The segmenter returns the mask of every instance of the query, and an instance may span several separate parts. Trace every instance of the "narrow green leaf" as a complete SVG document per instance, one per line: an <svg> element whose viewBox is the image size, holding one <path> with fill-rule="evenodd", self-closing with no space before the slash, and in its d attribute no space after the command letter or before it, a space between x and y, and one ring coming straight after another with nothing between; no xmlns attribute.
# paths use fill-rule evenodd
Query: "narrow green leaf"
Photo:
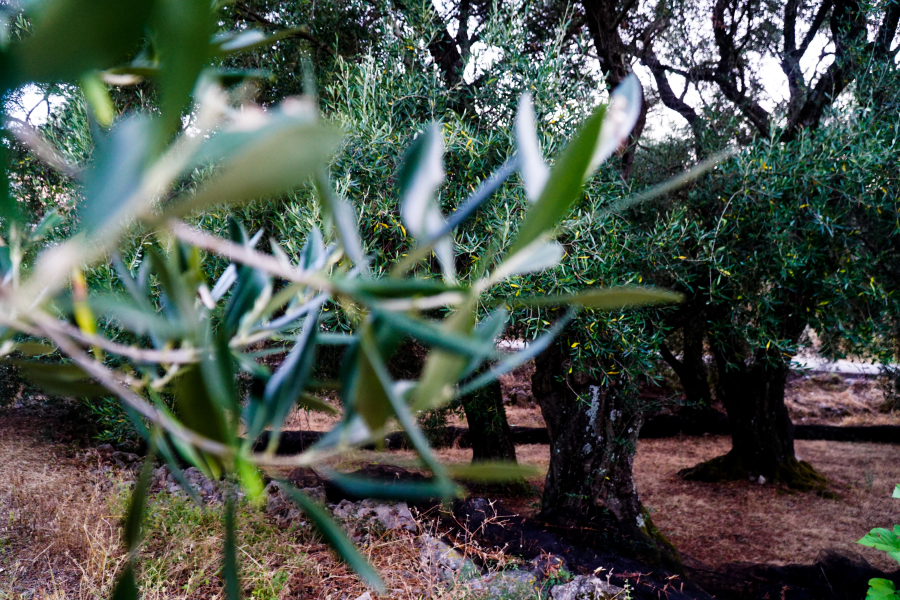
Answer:
<svg viewBox="0 0 900 600"><path fill-rule="evenodd" d="M443 234L446 230L447 223L434 197L444 178L443 156L443 144L440 125L432 124L412 142L398 173L398 184L400 195L400 210L401 216L410 232L422 246L431 246L441 265L446 281L455 281L455 265L452 238Z"/></svg>
<svg viewBox="0 0 900 600"><path fill-rule="evenodd" d="M500 187L519 165L518 157L514 156L507 160L486 180L452 213L448 217L447 222L443 229L434 234L434 238L439 238L450 233L468 218L497 191Z"/></svg>
<svg viewBox="0 0 900 600"><path fill-rule="evenodd" d="M212 479L219 477L207 462L193 446L183 441L179 437L168 435L167 439L184 461L200 470L207 478ZM166 416L174 420L178 420L178 418L165 402L159 393L150 388L148 393L156 409ZM191 486L185 486L183 481L179 478L179 482L192 497L196 494ZM166 453L167 444L160 443L160 450L166 460L170 461L169 457ZM173 456L169 466L178 465L181 461L176 460ZM180 473L180 467L172 470L173 474ZM198 495L196 502L200 504ZM180 477L176 474L176 478Z"/></svg>
<svg viewBox="0 0 900 600"><path fill-rule="evenodd" d="M150 157L153 126L149 117L133 117L120 122L106 135L101 137L93 154L93 162L85 174L84 199L78 206L80 231L92 237L98 237L108 233L108 227L119 227L133 217L139 206L132 202L128 202L138 189L143 179L143 171Z"/></svg>
<svg viewBox="0 0 900 600"><path fill-rule="evenodd" d="M168 442L162 434L154 437L160 454L166 462L167 466L179 485L198 507L203 505L202 500L197 491L187 478L184 473L171 447ZM200 462L199 455L196 462Z"/></svg>
<svg viewBox="0 0 900 600"><path fill-rule="evenodd" d="M584 177L592 175L596 168L624 144L634 127L640 115L643 92L639 79L632 73L623 80L611 94L603 124L597 140L592 158Z"/></svg>
<svg viewBox="0 0 900 600"><path fill-rule="evenodd" d="M361 417L370 431L380 431L394 414L387 391L379 380L367 352L356 352L355 356L356 366L353 378L349 381L343 377L344 385L349 385L350 397L348 408L353 409L345 414L345 422L357 414Z"/></svg>
<svg viewBox="0 0 900 600"><path fill-rule="evenodd" d="M386 397L400 425L405 430L410 441L424 463L434 474L438 480L447 479L445 468L436 459L432 453L428 441L419 427L408 406L405 399L398 394L396 388L378 351L372 330L362 331L360 350L360 354L367 357L371 370L375 377L375 383Z"/></svg>
<svg viewBox="0 0 900 600"><path fill-rule="evenodd" d="M300 394L298 401L298 405L302 408L317 412L323 412L333 414L335 415L340 414L339 411L327 403L312 395L307 393Z"/></svg>
<svg viewBox="0 0 900 600"><path fill-rule="evenodd" d="M210 294L214 301L218 302L238 279L238 264L234 263L230 263L216 282ZM242 225L236 221L233 217L229 217L229 230L231 240L245 246L249 249L255 249L264 232L261 228L248 241L247 234Z"/></svg>
<svg viewBox="0 0 900 600"><path fill-rule="evenodd" d="M490 360L500 356L505 356L507 353L498 353L495 344L501 337L506 328L509 318L509 312L505 307L501 307L491 312L488 316L476 325L473 336L483 342L485 346L490 345L491 352L488 356L474 355L469 356L469 361L460 378L464 380L477 370L486 359Z"/></svg>
<svg viewBox="0 0 900 600"><path fill-rule="evenodd" d="M4 280L9 276L12 269L12 259L10 249L8 246L0 246L0 280Z"/></svg>
<svg viewBox="0 0 900 600"><path fill-rule="evenodd" d="M738 152L735 148L728 148L705 160L688 170L676 176L637 194L611 203L592 215L592 219L599 219L600 215L617 213L638 204L661 196L677 189L697 179Z"/></svg>
<svg viewBox="0 0 900 600"><path fill-rule="evenodd" d="M18 201L10 192L9 178L6 175L9 162L9 150L6 144L0 144L0 168L4 174L0 179L0 217L5 223L5 227L8 231L11 225L20 223L22 220L22 211ZM9 247L5 246L0 248L5 256L2 266L2 273L3 275L10 270L6 263L9 263Z"/></svg>
<svg viewBox="0 0 900 600"><path fill-rule="evenodd" d="M551 170L549 178L540 196L528 212L515 240L507 255L512 256L552 230L560 219L567 214L573 204L581 197L585 174L592 158L605 114L605 107L601 105L585 123L557 160Z"/></svg>
<svg viewBox="0 0 900 600"><path fill-rule="evenodd" d="M515 124L516 144L522 179L525 189L527 199L531 202L537 201L550 175L550 171L543 158L536 130L536 120L531 95L526 93L520 99Z"/></svg>
<svg viewBox="0 0 900 600"><path fill-rule="evenodd" d="M81 90L97 122L104 127L109 127L117 115L115 107L110 96L109 91L105 83L98 73L94 72L88 72L80 78Z"/></svg>
<svg viewBox="0 0 900 600"><path fill-rule="evenodd" d="M192 366L176 379L174 390L176 414L183 423L198 433L213 440L220 442L225 442L229 439L226 414L224 408L217 402L211 398L199 368Z"/></svg>
<svg viewBox="0 0 900 600"><path fill-rule="evenodd" d="M267 35L263 30L251 29L220 34L213 38L212 43L216 56L221 57L229 56L236 53L253 50L272 45L278 41L305 31L305 27L299 27L280 30L272 34Z"/></svg>
<svg viewBox="0 0 900 600"><path fill-rule="evenodd" d="M159 100L158 105L163 122L163 136L156 141L160 144L167 143L170 132L181 130L182 116L190 106L191 96L200 74L210 57L212 49L209 41L216 27L216 16L210 8L210 0L156 0L153 28L155 34L153 39L154 49L162 66L158 78Z"/></svg>
<svg viewBox="0 0 900 600"><path fill-rule="evenodd" d="M175 200L165 212L167 216L184 216L212 206L245 202L290 191L304 183L331 159L340 141L340 131L316 121L315 109L300 100L287 100L278 108L264 115L260 114L212 136L197 155L196 164L217 163L220 169L194 194Z"/></svg>
<svg viewBox="0 0 900 600"><path fill-rule="evenodd" d="M225 591L225 597L229 600L240 600L241 594L239 580L239 568L237 558L235 523L235 497L234 490L228 489L226 495L224 518L225 532L223 562L223 575Z"/></svg>
<svg viewBox="0 0 900 600"><path fill-rule="evenodd" d="M323 265L326 258L326 250L323 237L318 227L313 226L309 233L300 252L299 256L298 267L304 270L313 270L318 269Z"/></svg>
<svg viewBox="0 0 900 600"><path fill-rule="evenodd" d="M547 348L559 334L574 318L577 313L575 309L571 309L565 315L555 322L551 328L537 338L526 345L525 349L514 353L498 361L492 368L461 387L458 393L460 397L465 396L495 380L500 376L510 372L533 359Z"/></svg>
<svg viewBox="0 0 900 600"><path fill-rule="evenodd" d="M99 73L100 77L106 84L120 86L135 85L147 79L155 78L159 76L161 70L157 64L146 62L142 60L137 60L127 65L114 67L103 71Z"/></svg>
<svg viewBox="0 0 900 600"><path fill-rule="evenodd" d="M455 396L454 386L470 362L470 358L456 353L449 353L439 349L430 352L421 376L414 392L412 403L412 410L419 411L434 408L445 405ZM470 299L445 321L445 327L448 332L460 334L471 332L474 327L476 302Z"/></svg>
<svg viewBox="0 0 900 600"><path fill-rule="evenodd" d="M249 500L254 504L258 504L263 497L263 494L265 485L260 472L256 465L239 456L236 459L236 471L240 479L242 486L246 493Z"/></svg>
<svg viewBox="0 0 900 600"><path fill-rule="evenodd" d="M225 307L223 325L228 336L233 336L239 329L245 317L253 311L261 297L271 285L271 279L264 271L241 264L237 269L237 277L234 289Z"/></svg>
<svg viewBox="0 0 900 600"><path fill-rule="evenodd" d="M318 313L312 313L305 321L302 331L293 348L277 371L273 375L265 387L263 398L270 411L270 422L274 431L278 432L298 399L305 389L315 361L316 334L318 329Z"/></svg>
<svg viewBox="0 0 900 600"><path fill-rule="evenodd" d="M113 591L111 595L111 600L138 600L139 594L133 565L129 561L117 578Z"/></svg>
<svg viewBox="0 0 900 600"><path fill-rule="evenodd" d="M60 364L22 361L9 361L18 366L21 373L25 378L34 383L46 392L53 395L72 397L85 397L109 395L108 391L103 386L89 382L89 375L79 367L73 364Z"/></svg>
<svg viewBox="0 0 900 600"><path fill-rule="evenodd" d="M65 219L57 210L51 209L43 216L39 223L35 225L31 233L30 238L30 242L37 242L41 241L54 229L63 223Z"/></svg>
<svg viewBox="0 0 900 600"><path fill-rule="evenodd" d="M136 0L125 2L118 0L57 0L29 4L35 9L30 15L34 33L11 47L12 62L19 75L19 82L31 81L52 82L62 80L72 81L88 71L105 68L117 62L136 49L142 38L155 2L151 0Z"/></svg>
<svg viewBox="0 0 900 600"><path fill-rule="evenodd" d="M178 250L167 256L159 247L151 246L144 251L164 293L162 300L163 310L171 320L183 323L182 336L191 332L197 322L194 298L195 296L194 290L189 289L183 275L182 267L179 263Z"/></svg>
<svg viewBox="0 0 900 600"><path fill-rule="evenodd" d="M209 342L212 352L205 352L202 357L200 367L204 383L210 397L225 410L235 415L240 412L240 403L235 383L234 361L229 344L229 339L225 334L224 329L220 328L216 335L208 331Z"/></svg>
<svg viewBox="0 0 900 600"><path fill-rule="evenodd" d="M455 479L484 482L513 482L538 476L542 472L537 467L530 465L523 465L509 462L485 461L466 465L454 465L449 468L451 476Z"/></svg>
<svg viewBox="0 0 900 600"><path fill-rule="evenodd" d="M554 241L548 241L545 236L541 236L526 247L508 257L500 264L492 275L492 281L499 282L512 276L542 271L556 266L565 254L564 248L558 243Z"/></svg>
<svg viewBox="0 0 900 600"><path fill-rule="evenodd" d="M124 528L124 541L129 553L133 556L141 542L141 534L144 508L146 503L146 499L150 484L155 457L156 448L152 444L145 458L140 475L134 487Z"/></svg>
<svg viewBox="0 0 900 600"><path fill-rule="evenodd" d="M368 584L380 592L384 592L384 586L375 570L359 552L355 545L332 519L330 515L320 506L290 484L283 480L277 480L281 488L298 507L306 513L341 559L351 566Z"/></svg>
<svg viewBox="0 0 900 600"><path fill-rule="evenodd" d="M385 323L402 331L409 336L427 345L466 356L492 357L495 353L493 340L486 341L481 339L463 336L437 326L422 320L412 318L400 313L373 309L372 313Z"/></svg>
<svg viewBox="0 0 900 600"><path fill-rule="evenodd" d="M153 308L144 308L136 305L126 296L109 294L108 295L92 296L90 300L91 306L98 314L111 320L110 326L119 326L126 330L139 335L153 335L163 339L176 339L182 337L185 332L184 326L177 322L172 322L161 315Z"/></svg>
<svg viewBox="0 0 900 600"><path fill-rule="evenodd" d="M442 228L444 224L443 216L434 201L434 193L444 180L443 156L443 143L439 124L432 124L416 137L407 151L397 175L402 217L409 231L416 237L427 241L432 233Z"/></svg>
<svg viewBox="0 0 900 600"><path fill-rule="evenodd" d="M56 347L45 343L33 341L21 342L16 344L16 350L24 355L34 357L41 356L54 353L56 351Z"/></svg>
<svg viewBox="0 0 900 600"><path fill-rule="evenodd" d="M386 278L382 279L348 279L335 281L336 287L343 292L352 296L368 296L376 298L394 298L425 297L451 291L463 291L461 287L449 284L437 279L423 279L415 278L407 279Z"/></svg>
<svg viewBox="0 0 900 600"><path fill-rule="evenodd" d="M203 77L207 77L215 80L225 89L242 84L250 80L267 80L271 82L275 82L275 76L269 71L261 69L238 69L216 68L209 68L204 71Z"/></svg>
<svg viewBox="0 0 900 600"><path fill-rule="evenodd" d="M365 265L362 242L358 230L358 220L356 210L351 203L336 193L324 168L320 168L316 172L314 180L320 205L325 215L331 219L334 225L334 229L344 251L353 263L357 265Z"/></svg>

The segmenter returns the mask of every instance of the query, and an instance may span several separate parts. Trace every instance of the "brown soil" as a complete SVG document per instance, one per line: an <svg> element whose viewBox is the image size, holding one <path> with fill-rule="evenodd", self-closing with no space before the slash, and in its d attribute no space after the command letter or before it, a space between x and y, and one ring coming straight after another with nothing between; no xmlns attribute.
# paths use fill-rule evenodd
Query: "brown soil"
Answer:
<svg viewBox="0 0 900 600"><path fill-rule="evenodd" d="M860 553L876 567L891 571L898 567L886 554L854 543L871 529L900 523L900 501L890 497L894 485L900 482L900 446L896 445L797 440L795 446L798 457L811 463L832 482L831 488L840 498L831 501L811 493L798 493L781 487L747 482L712 484L682 481L676 474L679 470L727 453L731 444L727 436L641 440L635 463L635 480L643 501L653 514L654 522L687 559L714 567L735 561L779 564L812 563L820 550L833 547ZM789 385L787 402L793 420L798 423L839 425L900 425L900 412L884 413L878 410L883 400L878 380L821 374L797 377ZM528 516L536 512L549 459L548 445L520 445L515 449L519 463L535 466L539 473L530 480L536 493L532 496L504 498L507 508ZM529 372L509 375L503 382L510 425L540 427L544 425L539 409L527 396L510 403L510 388L530 391ZM465 464L472 459L470 449L451 448L438 451L440 458L447 463ZM364 453L346 464L360 465L367 461L385 459L372 453ZM414 464L412 452L391 453L406 467ZM465 426L464 419L450 424Z"/></svg>
<svg viewBox="0 0 900 600"><path fill-rule="evenodd" d="M676 471L727 452L730 441L724 437L641 440L634 469L637 487L657 526L691 564L715 567L735 561L781 564L812 562L820 550L833 547L858 552L877 567L891 571L897 567L885 554L853 543L872 528L900 524L900 501L890 498L892 486L900 481L900 445L796 441L797 453L830 479L838 500L828 500L811 493L795 493L777 486L746 482L711 484L681 481ZM121 511L108 502L117 480L131 477L100 466L91 452L77 454L66 446L48 442L44 432L53 419L23 410L0 411L0 566L0 598L15 597L26 591L37 598L73 598L106 597L121 556L118 546ZM880 394L875 382L818 376L793 380L788 401L792 416L798 422L830 424L900 424L900 415L879 413ZM365 591L361 583L314 537L286 532L276 555L307 556L291 573L288 586L302 597L323 597L340 590ZM367 553L378 565L398 597L414 597L421 592L416 555L409 538L402 536L373 540ZM528 515L537 511L550 451L547 445L522 445L515 449L520 463L536 467L531 493L502 499L507 508ZM512 425L540 427L544 421L530 397L529 374L526 370L504 378L508 416ZM334 467L350 470L371 462L391 462L410 467L417 465L412 452L360 452L335 462ZM336 417L297 411L289 421L289 428L325 431L336 423ZM466 464L471 460L470 449L449 448L437 452L446 463ZM272 572L265 555L258 562Z"/></svg>
<svg viewBox="0 0 900 600"><path fill-rule="evenodd" d="M884 570L895 570L898 565L883 553L854 543L871 529L900 523L900 501L890 498L894 485L900 481L900 445L797 441L795 446L799 457L810 462L834 484L830 488L840 496L836 501L822 498L812 493L795 493L780 487L748 482L712 484L682 481L676 474L678 470L723 454L730 448L730 439L725 437L641 440L635 464L636 483L644 503L651 511L655 523L684 556L715 567L734 561L781 564L813 562L820 550L833 547L860 553L873 565Z"/></svg>
<svg viewBox="0 0 900 600"><path fill-rule="evenodd" d="M839 497L835 500L825 499L813 493L797 493L783 487L747 482L712 484L684 481L676 475L679 470L725 453L730 447L730 438L717 437L641 440L634 467L637 488L656 525L691 564L718 567L734 561L779 564L811 564L821 549L836 548L860 553L874 566L891 572L898 567L885 553L854 544L873 527L889 527L900 522L900 501L891 498L892 487L900 481L900 446L819 441L796 441L796 448L800 458L809 461L832 482L831 488ZM537 512L549 457L549 447L545 445L526 445L516 447L518 463L535 466L537 474L528 481L534 488L534 495L503 498L505 508L529 517ZM471 451L466 449L445 449L437 452L442 461L449 464L465 464L471 460ZM373 453L362 453L354 459L348 459L343 466L349 469L384 457ZM407 467L415 464L412 452L391 452L395 462Z"/></svg>

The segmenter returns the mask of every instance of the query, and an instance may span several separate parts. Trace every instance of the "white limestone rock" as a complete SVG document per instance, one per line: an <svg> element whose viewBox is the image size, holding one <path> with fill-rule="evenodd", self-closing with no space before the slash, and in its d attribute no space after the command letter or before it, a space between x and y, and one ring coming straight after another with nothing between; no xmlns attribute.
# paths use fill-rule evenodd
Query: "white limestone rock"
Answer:
<svg viewBox="0 0 900 600"><path fill-rule="evenodd" d="M550 592L551 600L599 600L624 599L624 589L610 584L606 581L597 577L589 576L576 576L572 581L566 584L554 586Z"/></svg>

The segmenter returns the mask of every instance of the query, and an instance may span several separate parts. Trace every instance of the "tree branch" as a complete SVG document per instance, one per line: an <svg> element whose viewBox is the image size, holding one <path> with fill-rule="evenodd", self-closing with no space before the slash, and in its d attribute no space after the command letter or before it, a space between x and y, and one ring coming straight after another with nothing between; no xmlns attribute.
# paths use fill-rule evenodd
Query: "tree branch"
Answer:
<svg viewBox="0 0 900 600"><path fill-rule="evenodd" d="M835 47L835 60L821 77L800 108L793 116L789 117L788 125L782 136L782 141L789 141L795 138L800 130L817 127L825 110L855 77L857 67L855 57L856 48L865 40L867 25L865 12L859 0L838 0L832 7L830 26Z"/></svg>
<svg viewBox="0 0 900 600"><path fill-rule="evenodd" d="M6 114L7 129L12 132L16 139L30 150L40 160L67 177L78 180L82 173L82 168L73 164L60 154L52 144L45 139L37 129L27 122Z"/></svg>
<svg viewBox="0 0 900 600"><path fill-rule="evenodd" d="M817 13L798 50L801 57L806 51L827 17L828 12L832 6L831 0L823 0Z"/></svg>
<svg viewBox="0 0 900 600"><path fill-rule="evenodd" d="M735 49L734 39L737 29L738 19L733 20L730 28L726 28L725 13L731 0L717 0L714 8L713 19L714 40L719 50L719 61L712 80L717 84L727 99L734 103L748 119L761 136L765 137L769 136L770 124L769 114L755 101L747 95L745 90L739 89L735 72L742 72L741 60Z"/></svg>
<svg viewBox="0 0 900 600"><path fill-rule="evenodd" d="M702 123L699 116L693 108L683 101L683 96L679 97L674 93L668 80L666 67L662 65L654 52L648 49L641 61L644 66L648 67L654 77L661 100L666 107L676 112L687 122L691 129L698 149L700 144L702 133ZM690 81L686 78L685 85L685 91Z"/></svg>
<svg viewBox="0 0 900 600"><path fill-rule="evenodd" d="M286 29L282 26L274 23L265 17L252 9L243 2L235 2L235 10L247 19L273 29ZM335 52L324 42L310 32L301 30L294 33L288 37L300 38L315 44L331 56L336 57Z"/></svg>

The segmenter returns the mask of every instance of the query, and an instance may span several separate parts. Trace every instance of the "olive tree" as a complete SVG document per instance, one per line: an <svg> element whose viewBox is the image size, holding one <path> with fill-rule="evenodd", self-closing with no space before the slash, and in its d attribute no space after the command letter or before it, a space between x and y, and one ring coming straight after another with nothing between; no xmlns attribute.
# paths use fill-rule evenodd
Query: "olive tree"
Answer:
<svg viewBox="0 0 900 600"><path fill-rule="evenodd" d="M396 176L398 214L414 242L399 260L382 262L377 272L359 230L356 209L333 185L327 169L340 147L340 129L320 118L312 95L288 97L266 109L247 103L241 75L209 65L215 60L278 38L248 31L216 33L217 9L205 1L116 3L57 0L29 6L31 33L0 48L5 95L29 83L72 82L90 99L97 143L88 162L73 165L36 131L8 123L4 129L54 165L63 166L79 192L71 235L55 244L39 247L56 219L30 223L9 183L0 190L4 251L0 316L4 359L15 361L28 378L52 393L82 396L117 395L151 450L135 488L124 532L128 555L113 597L136 597L141 518L154 454L162 456L188 493L194 495L178 464L185 460L209 476L230 478L253 500L263 494L263 473L291 466L318 465L325 458L381 439L393 422L405 430L431 478L415 485L375 481L329 472L333 482L355 493L383 497L450 497L458 493L453 478L485 473L485 469L451 471L434 458L414 416L478 389L531 355L498 356L494 342L507 323L508 309L486 295L512 275L554 267L564 256L552 229L581 195L584 182L628 134L638 105L632 84L595 111L549 169L538 151L528 100L523 100L515 153L507 163L522 171L530 203L519 226L477 255L480 268L468 279L458 277L452 233L490 197L490 187L472 194L448 219L434 198L444 178L442 128L432 124L414 139ZM232 220L226 237L196 227L204 212L230 209L259 198L275 198L312 184L321 226L312 229L297 252L290 255L275 243L264 253L238 222ZM293 406L329 410L315 395L322 385L340 390L343 406L340 424L299 456L275 455L278 434ZM537 295L522 302L602 309L676 299L671 293L631 288ZM342 556L374 587L380 586L377 575L320 506L286 483L285 490ZM395 381L386 365L405 336L430 348L420 379ZM150 85L158 99L155 111L117 116L108 85ZM240 597L235 534L235 493L226 499L223 579L227 597ZM318 382L310 374L321 345L347 346L338 382ZM121 290L98 294L85 285L84 270L100 263L118 267ZM255 347L266 340L289 345L286 359L274 372L256 361ZM135 234L146 238L136 273L118 262L115 252ZM325 303L341 304L349 329L335 334L320 326ZM202 263L217 256L229 265L210 279ZM247 397L240 396L235 377L242 372L256 381ZM436 256L438 277L417 276L418 265ZM264 430L272 430L269 447L259 452L257 442ZM488 315L478 323L479 305Z"/></svg>

